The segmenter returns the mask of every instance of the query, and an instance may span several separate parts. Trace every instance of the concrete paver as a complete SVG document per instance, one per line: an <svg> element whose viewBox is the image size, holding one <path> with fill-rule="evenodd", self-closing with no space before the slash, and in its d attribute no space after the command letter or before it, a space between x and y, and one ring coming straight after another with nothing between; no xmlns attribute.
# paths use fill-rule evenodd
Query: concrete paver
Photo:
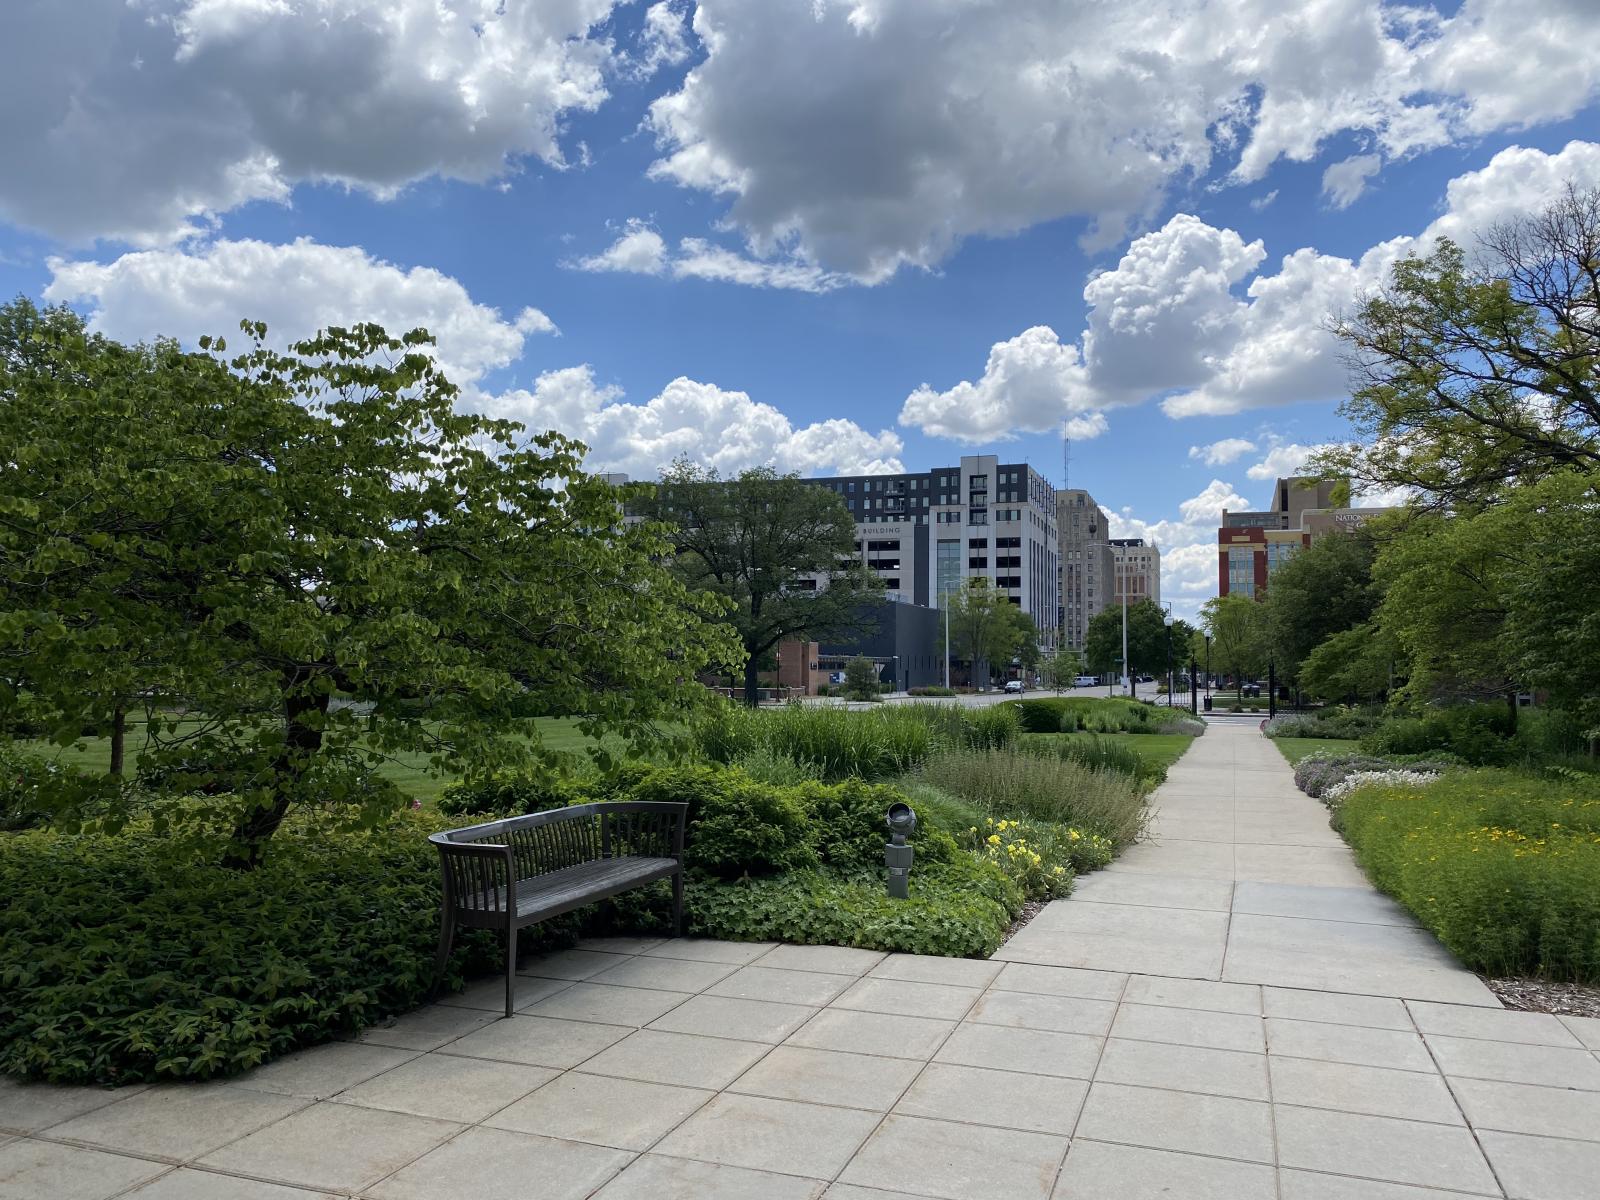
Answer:
<svg viewBox="0 0 1600 1200"><path fill-rule="evenodd" d="M1042 911L988 962L837 948L646 938L595 939L520 966L516 1017L501 1020L502 982L492 979L353 1039L304 1051L223 1084L114 1090L0 1085L0 1200L211 1200L457 1200L458 1196L619 1200L1024 1200L1155 1200L1463 1200L1467 1197L1591 1200L1600 1171L1600 1022L1508 1012L1400 909L1368 887L1317 805L1293 790L1288 768L1253 726L1215 724L1156 793L1152 837Z"/></svg>

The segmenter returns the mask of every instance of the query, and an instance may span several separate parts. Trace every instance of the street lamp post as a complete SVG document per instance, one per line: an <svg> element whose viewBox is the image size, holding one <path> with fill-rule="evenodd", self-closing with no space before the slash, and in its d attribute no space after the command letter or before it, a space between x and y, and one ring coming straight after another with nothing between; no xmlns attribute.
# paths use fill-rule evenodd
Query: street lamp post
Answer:
<svg viewBox="0 0 1600 1200"><path fill-rule="evenodd" d="M1172 602L1164 602L1162 606L1165 610L1166 654L1167 660L1167 693L1169 710L1173 705L1173 681L1171 640L1172 624Z"/></svg>

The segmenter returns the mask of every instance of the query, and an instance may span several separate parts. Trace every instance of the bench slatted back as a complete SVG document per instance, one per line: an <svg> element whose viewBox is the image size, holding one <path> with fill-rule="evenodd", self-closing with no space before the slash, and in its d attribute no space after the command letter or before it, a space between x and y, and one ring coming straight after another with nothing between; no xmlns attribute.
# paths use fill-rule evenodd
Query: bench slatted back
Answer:
<svg viewBox="0 0 1600 1200"><path fill-rule="evenodd" d="M440 850L445 887L456 908L467 910L500 910L506 889L519 881L606 858L621 857L682 858L686 807L681 804L634 802L584 804L480 824L429 836Z"/></svg>
<svg viewBox="0 0 1600 1200"><path fill-rule="evenodd" d="M601 857L597 844L600 823L604 819L587 816L562 821L510 829L507 840L513 851L513 859L517 879L524 879L593 861Z"/></svg>
<svg viewBox="0 0 1600 1200"><path fill-rule="evenodd" d="M501 892L507 885L505 862L503 858L481 855L441 854L441 862L447 892L457 907L468 910L493 911L499 909Z"/></svg>
<svg viewBox="0 0 1600 1200"><path fill-rule="evenodd" d="M656 809L644 810L626 809L608 811L602 814L602 841L604 857L672 857L681 852L681 845L675 845L676 829L682 818L673 813Z"/></svg>

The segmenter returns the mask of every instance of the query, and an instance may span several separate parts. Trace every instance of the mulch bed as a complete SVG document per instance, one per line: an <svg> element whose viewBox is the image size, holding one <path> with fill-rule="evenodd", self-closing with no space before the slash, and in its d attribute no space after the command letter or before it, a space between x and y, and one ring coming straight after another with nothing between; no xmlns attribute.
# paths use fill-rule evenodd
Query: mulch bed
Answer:
<svg viewBox="0 0 1600 1200"><path fill-rule="evenodd" d="M1006 931L1002 943L1011 939L1020 929L1031 921L1044 907L1049 902L1044 900L1032 900L1025 902L1017 918Z"/></svg>
<svg viewBox="0 0 1600 1200"><path fill-rule="evenodd" d="M1600 1018L1600 987L1569 983L1555 983L1534 979L1495 979L1487 978L1483 981L1508 1009L1572 1016Z"/></svg>

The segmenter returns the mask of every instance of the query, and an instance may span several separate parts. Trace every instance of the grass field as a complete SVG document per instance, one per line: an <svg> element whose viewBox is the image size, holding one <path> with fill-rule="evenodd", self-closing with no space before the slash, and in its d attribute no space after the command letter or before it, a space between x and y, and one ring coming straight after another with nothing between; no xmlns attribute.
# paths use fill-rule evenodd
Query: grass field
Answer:
<svg viewBox="0 0 1600 1200"><path fill-rule="evenodd" d="M1131 750L1147 763L1168 768L1180 758L1194 740L1193 736L1182 734L1127 734L1123 733L1101 734L1078 733L1066 734L1046 734L1023 735L1030 738L1050 738L1081 741L1097 738L1112 741Z"/></svg>
<svg viewBox="0 0 1600 1200"><path fill-rule="evenodd" d="M377 769L378 775L394 783L411 796L430 805L454 777L429 774L427 754L399 754L382 763ZM109 761L109 738L85 738L65 748L42 742L22 742L23 748L56 760L65 765L93 771L105 771ZM541 740L551 750L582 754L595 743L580 732L572 718L540 718L537 723ZM131 722L127 735L126 768L130 773L136 769L140 752L145 742L144 722ZM616 739L616 749L623 747L622 739Z"/></svg>
<svg viewBox="0 0 1600 1200"><path fill-rule="evenodd" d="M1356 753L1359 743L1346 739L1314 738L1274 738L1273 740L1280 751L1291 765L1298 763L1301 759L1314 752L1323 751L1338 753Z"/></svg>

